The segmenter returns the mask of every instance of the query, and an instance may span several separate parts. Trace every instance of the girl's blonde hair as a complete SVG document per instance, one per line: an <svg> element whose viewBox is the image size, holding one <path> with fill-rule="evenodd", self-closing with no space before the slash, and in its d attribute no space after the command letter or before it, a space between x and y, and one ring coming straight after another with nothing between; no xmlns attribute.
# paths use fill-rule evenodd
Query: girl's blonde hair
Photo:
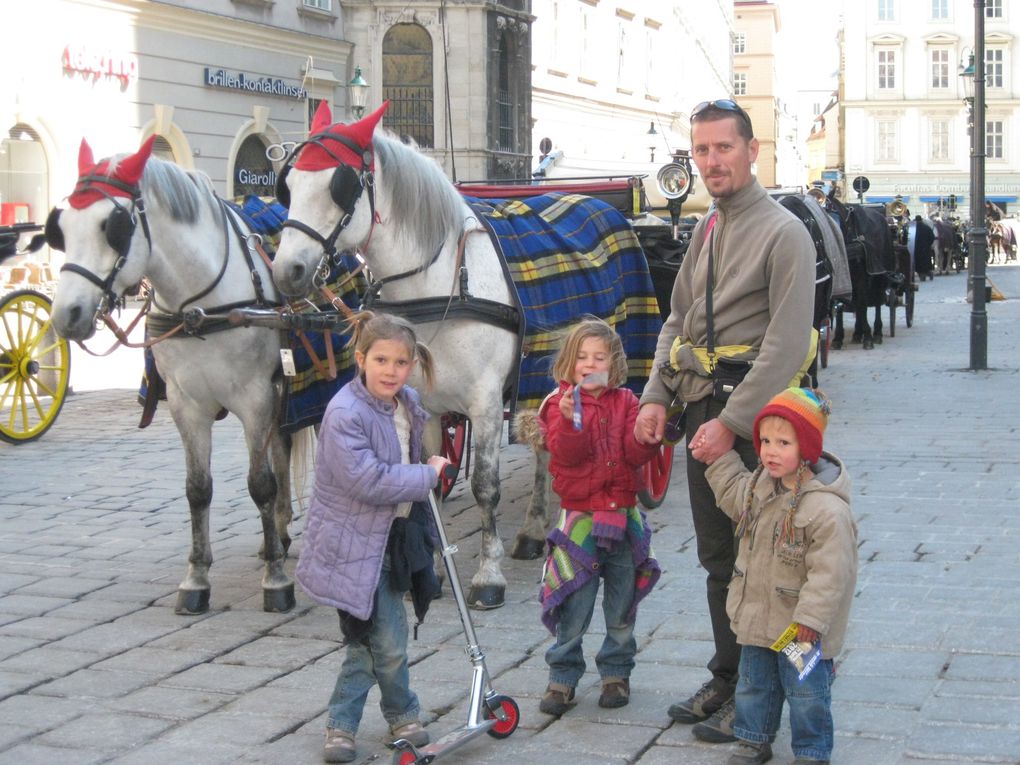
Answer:
<svg viewBox="0 0 1020 765"><path fill-rule="evenodd" d="M618 387L626 382L628 375L627 359L620 337L610 325L601 319L587 314L579 323L571 327L553 361L552 374L557 381L565 381L573 383L574 368L582 343L591 336L604 341L610 355L609 377L607 387Z"/></svg>
<svg viewBox="0 0 1020 765"><path fill-rule="evenodd" d="M434 365L432 356L426 345L418 341L413 325L402 317L388 314L376 314L368 309L354 313L347 321L352 333L346 346L366 356L374 343L380 340L391 340L403 343L412 359L417 359L427 388L431 387L434 374Z"/></svg>

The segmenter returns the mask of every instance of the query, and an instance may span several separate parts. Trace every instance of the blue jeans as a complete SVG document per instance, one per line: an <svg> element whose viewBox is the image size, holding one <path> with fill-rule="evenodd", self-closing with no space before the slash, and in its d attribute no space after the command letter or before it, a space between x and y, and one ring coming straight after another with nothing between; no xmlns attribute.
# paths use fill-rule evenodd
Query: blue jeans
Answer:
<svg viewBox="0 0 1020 765"><path fill-rule="evenodd" d="M636 643L633 623L627 623L626 618L634 599L635 573L632 550L625 539L616 543L612 552L598 548L598 571L584 586L567 597L560 607L560 619L557 625L555 644L546 652L545 658L550 667L549 682L575 688L586 668L582 647L583 637L591 622L601 579L605 580L603 609L606 625L606 634L595 660L601 678L618 677L628 679L635 663Z"/></svg>
<svg viewBox="0 0 1020 765"><path fill-rule="evenodd" d="M377 681L381 692L380 708L391 729L419 719L420 706L416 694L410 690L407 651L408 626L403 594L392 587L388 568L384 566L374 600L373 623L366 640L367 644L352 642L347 645L347 653L329 703L328 726L353 735L357 733L369 691Z"/></svg>
<svg viewBox="0 0 1020 765"><path fill-rule="evenodd" d="M821 661L803 681L798 681L796 669L784 656L768 648L743 645L741 649L738 681L735 694L736 710L734 733L740 739L757 743L772 742L779 727L784 699L789 703L793 753L797 757L829 761L833 745L833 727L830 689L834 674L832 659Z"/></svg>

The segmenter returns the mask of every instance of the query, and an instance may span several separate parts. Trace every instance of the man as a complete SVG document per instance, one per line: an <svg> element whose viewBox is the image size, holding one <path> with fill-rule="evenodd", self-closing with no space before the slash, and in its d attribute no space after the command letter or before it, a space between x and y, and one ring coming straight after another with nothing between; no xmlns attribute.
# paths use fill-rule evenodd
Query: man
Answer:
<svg viewBox="0 0 1020 765"><path fill-rule="evenodd" d="M694 736L708 742L733 741L733 692L737 681L740 652L726 612L726 598L736 553L733 524L718 507L704 474L707 466L733 447L750 469L758 463L751 439L754 416L776 394L791 384L797 385L810 350L816 251L803 223L768 196L751 172L759 150L748 115L732 100L718 100L699 104L691 113L692 154L701 177L714 201L713 211L698 223L673 287L670 315L659 334L653 374L644 390L634 432L639 441L656 444L664 435L667 407L677 394L686 402L687 462L688 486L700 562L707 572L707 595L716 651L708 665L713 677L692 696L671 706L668 714L675 721L694 725ZM717 360L724 357L754 360L749 370L727 399L712 376ZM713 262L712 313L712 355L709 351L706 293L709 259Z"/></svg>

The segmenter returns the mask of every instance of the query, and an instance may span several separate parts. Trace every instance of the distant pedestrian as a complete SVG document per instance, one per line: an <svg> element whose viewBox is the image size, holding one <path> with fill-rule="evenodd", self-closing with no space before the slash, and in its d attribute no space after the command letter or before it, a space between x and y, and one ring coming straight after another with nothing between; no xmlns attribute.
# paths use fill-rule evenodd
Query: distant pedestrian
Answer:
<svg viewBox="0 0 1020 765"><path fill-rule="evenodd" d="M829 762L834 741L830 688L834 673L832 660L841 650L856 582L857 564L857 527L849 506L850 481L842 461L821 449L830 403L820 392L791 387L772 398L754 419L753 440L761 461L754 473L747 470L736 451L729 451L713 462L706 474L721 509L737 523L738 552L726 608L741 650L734 731L739 742L728 765L750 765L767 762L772 756L771 744L779 727L784 698L789 705L794 765ZM775 643L791 625L804 648L820 644L819 663L803 677Z"/></svg>
<svg viewBox="0 0 1020 765"><path fill-rule="evenodd" d="M406 384L418 361L427 383L432 377L431 357L424 345L418 343L412 325L400 318L364 312L355 316L353 342L359 375L337 393L326 408L319 436L314 484L296 577L313 600L337 608L347 653L329 703L324 758L326 762L350 762L356 758L355 738L369 691L378 682L381 693L380 706L394 740L405 739L418 747L430 740L420 721L419 699L409 686L407 651L408 627L403 595L410 583L419 621L438 588L431 557L430 516L412 503L426 499L448 461L436 455L420 465L422 434L427 417L416 391Z"/></svg>
<svg viewBox="0 0 1020 765"><path fill-rule="evenodd" d="M651 530L637 504L637 491L641 488L639 468L656 454L658 445L641 445L633 435L639 400L629 389L619 387L627 378L627 362L621 339L606 322L592 317L582 321L570 330L553 364L553 374L560 388L543 402L539 415L546 448L550 454L550 470L561 507L557 525L548 536L549 555L546 561L541 596L543 622L557 638L544 657L549 666L549 684L539 706L543 713L560 716L571 707L577 686L586 668L581 643L592 619L601 578L605 583L603 602L606 632L595 661L601 678L600 707L617 708L629 703L631 673L636 652L634 629L637 605L658 580L660 570L651 550Z"/></svg>

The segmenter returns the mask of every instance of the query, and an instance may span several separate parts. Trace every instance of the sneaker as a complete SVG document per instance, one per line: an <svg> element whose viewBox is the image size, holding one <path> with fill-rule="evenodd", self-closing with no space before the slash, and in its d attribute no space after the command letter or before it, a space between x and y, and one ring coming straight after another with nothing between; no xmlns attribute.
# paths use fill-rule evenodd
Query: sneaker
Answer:
<svg viewBox="0 0 1020 765"><path fill-rule="evenodd" d="M732 730L735 716L735 704L732 698L727 701L708 719L693 726L692 732L697 739L709 743L727 743L737 740Z"/></svg>
<svg viewBox="0 0 1020 765"><path fill-rule="evenodd" d="M691 697L683 701L671 705L668 711L668 715L673 721L685 724L693 724L706 720L728 700L732 697L733 691L729 686L720 686L714 679L707 682Z"/></svg>
<svg viewBox="0 0 1020 765"><path fill-rule="evenodd" d="M603 680L601 694L598 701L598 705L603 708L619 708L627 705L629 701L630 687L628 678L607 678Z"/></svg>
<svg viewBox="0 0 1020 765"><path fill-rule="evenodd" d="M575 694L575 689L556 683L550 683L548 686L539 706L541 712L558 717L565 713L572 705Z"/></svg>
<svg viewBox="0 0 1020 765"><path fill-rule="evenodd" d="M418 721L412 721L396 727L391 727L390 731L394 741L403 739L407 741L415 747L421 747L427 745L430 740L429 734Z"/></svg>
<svg viewBox="0 0 1020 765"><path fill-rule="evenodd" d="M357 755L355 745L354 737L348 732L333 728L327 728L323 754L324 761L328 763L343 763L355 761Z"/></svg>
<svg viewBox="0 0 1020 765"><path fill-rule="evenodd" d="M758 743L740 740L733 753L728 761L727 765L761 765L769 761L772 757L771 745L767 742Z"/></svg>

